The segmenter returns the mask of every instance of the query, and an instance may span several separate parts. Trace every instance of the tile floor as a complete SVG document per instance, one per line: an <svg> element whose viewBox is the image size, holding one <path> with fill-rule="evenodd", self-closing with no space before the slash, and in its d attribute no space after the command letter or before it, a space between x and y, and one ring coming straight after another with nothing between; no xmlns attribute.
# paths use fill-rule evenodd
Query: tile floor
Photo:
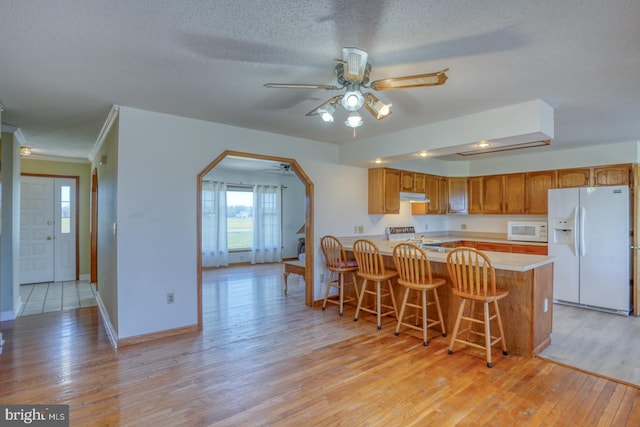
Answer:
<svg viewBox="0 0 640 427"><path fill-rule="evenodd" d="M95 292L94 286L87 281L68 281L64 282L57 282L33 284L21 285L20 290L21 297L23 304L22 309L17 316L24 316L54 311L61 311L96 305Z"/></svg>

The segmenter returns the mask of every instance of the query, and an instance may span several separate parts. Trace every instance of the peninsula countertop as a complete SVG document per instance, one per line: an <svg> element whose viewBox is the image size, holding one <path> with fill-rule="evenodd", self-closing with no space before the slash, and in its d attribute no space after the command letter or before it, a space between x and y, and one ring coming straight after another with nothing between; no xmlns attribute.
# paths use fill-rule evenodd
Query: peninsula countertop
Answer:
<svg viewBox="0 0 640 427"><path fill-rule="evenodd" d="M556 258L552 256L511 253L487 251L482 251L487 254L495 269L499 270L522 271L528 271L554 262ZM394 247L402 241L387 240L376 238L367 238L377 245L382 255L388 256L392 256ZM427 252L430 262L446 263L448 248L441 248L442 252L432 251ZM346 251L352 251L354 243L359 237L339 237Z"/></svg>

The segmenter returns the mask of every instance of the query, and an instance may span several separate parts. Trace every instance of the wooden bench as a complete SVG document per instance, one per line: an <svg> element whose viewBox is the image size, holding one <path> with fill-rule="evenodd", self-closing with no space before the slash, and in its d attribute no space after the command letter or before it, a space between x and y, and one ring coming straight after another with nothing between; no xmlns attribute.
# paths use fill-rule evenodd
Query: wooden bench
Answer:
<svg viewBox="0 0 640 427"><path fill-rule="evenodd" d="M288 278L289 274L296 274L302 276L304 280L305 274L305 261L297 260L287 261L283 262L284 266L284 286L285 284L284 291L285 295L287 294L288 286Z"/></svg>

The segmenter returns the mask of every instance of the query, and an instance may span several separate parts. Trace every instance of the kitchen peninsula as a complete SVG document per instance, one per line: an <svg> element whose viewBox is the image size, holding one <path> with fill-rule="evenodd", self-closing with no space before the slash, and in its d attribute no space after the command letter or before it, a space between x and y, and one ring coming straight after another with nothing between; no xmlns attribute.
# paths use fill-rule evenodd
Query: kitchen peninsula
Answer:
<svg viewBox="0 0 640 427"><path fill-rule="evenodd" d="M553 267L554 257L539 255L485 251L494 265L497 287L509 290L509 296L499 302L507 346L509 353L530 357L536 356L550 344L550 336L552 329ZM453 326L460 300L452 292L446 265L447 248L433 248L427 253L431 262L433 275L446 278L449 283L438 290L447 332L453 331ZM367 237L375 243L383 254L386 267L394 268L392 256L393 248L399 241L385 240L379 236ZM353 243L358 237L341 237L340 239L347 251L351 252ZM400 286L396 286L397 301L401 291Z"/></svg>

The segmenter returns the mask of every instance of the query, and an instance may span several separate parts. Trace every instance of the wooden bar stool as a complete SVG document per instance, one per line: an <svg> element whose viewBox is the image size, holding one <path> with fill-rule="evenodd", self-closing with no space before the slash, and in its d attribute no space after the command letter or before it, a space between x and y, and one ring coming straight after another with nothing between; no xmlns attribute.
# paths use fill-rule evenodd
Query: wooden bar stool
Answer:
<svg viewBox="0 0 640 427"><path fill-rule="evenodd" d="M447 257L447 267L452 283L452 292L461 298L460 305L449 347L448 353L452 355L455 342L459 342L473 347L485 349L486 353L487 367L492 368L491 347L500 342L502 349L503 355L508 355L498 304L498 300L505 298L508 294L507 290L496 289L494 268L486 254L473 248L459 247L451 251ZM491 320L496 320L500 336L496 337L491 335ZM472 336L482 336L484 340L484 345L471 340ZM475 312L475 302L481 303L483 307L483 312ZM483 324L485 333L473 328L473 324ZM468 321L468 327L459 331L462 320ZM471 307L467 310L465 305L468 300ZM466 339L459 338L461 334L466 334ZM494 309L491 315L490 305Z"/></svg>
<svg viewBox="0 0 640 427"><path fill-rule="evenodd" d="M348 259L342 244L336 237L328 235L321 238L321 247L325 260L326 267L329 271L329 275L326 288L322 309L325 310L327 302L339 305L339 315L343 317L343 311L344 303L358 300L358 289L356 281L356 272L358 268L356 261ZM345 286L353 286L355 291L356 297L345 297ZM339 297L338 301L332 299L328 299L331 287L335 287L338 291ZM345 282L344 277L345 273L351 273L351 282Z"/></svg>
<svg viewBox="0 0 640 427"><path fill-rule="evenodd" d="M377 327L379 331L382 327L381 322L381 317L392 315L397 318L397 309L391 279L397 276L397 272L392 270L387 270L384 265L384 260L377 246L371 241L365 239L361 239L354 242L353 247L353 252L358 264L358 276L362 278L363 282L359 295L359 299L354 319L357 322L360 310L361 310L377 315ZM375 296L373 306L369 307L363 307L363 301L366 294ZM392 305L384 304L383 299L390 296ZM373 290L366 289L369 282L375 282ZM387 285L386 289L382 288L381 284L384 281ZM383 312L383 308L388 310Z"/></svg>
<svg viewBox="0 0 640 427"><path fill-rule="evenodd" d="M398 273L398 283L406 288L402 302L395 332L398 337L401 326L423 331L423 345L428 346L428 328L439 326L442 335L446 337L446 331L438 295L437 288L447 283L444 278L433 278L429 259L426 252L418 246L412 243L400 243L393 249L393 256L394 264ZM429 305L435 305L437 312L437 319L428 319L428 309ZM404 318L407 307L415 309L415 314L409 316L406 322ZM410 293L415 293L416 303L409 302ZM430 292L433 296L433 301L429 301L428 296Z"/></svg>

